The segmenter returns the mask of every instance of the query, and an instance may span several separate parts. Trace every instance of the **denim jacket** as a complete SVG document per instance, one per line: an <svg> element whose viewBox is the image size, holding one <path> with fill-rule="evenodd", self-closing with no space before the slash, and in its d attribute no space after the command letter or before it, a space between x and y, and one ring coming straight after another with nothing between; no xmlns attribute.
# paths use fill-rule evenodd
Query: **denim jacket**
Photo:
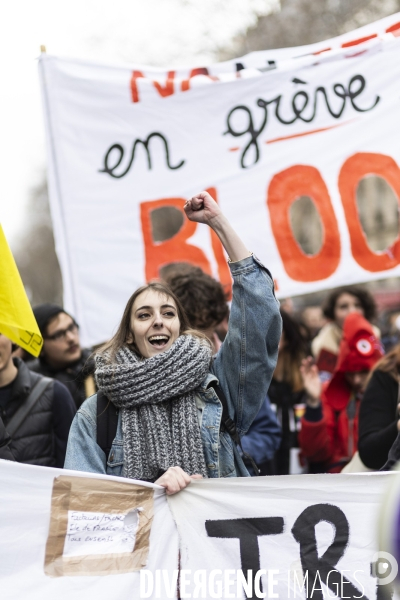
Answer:
<svg viewBox="0 0 400 600"><path fill-rule="evenodd" d="M239 436L244 435L257 415L265 399L276 363L281 329L281 320L278 302L275 297L273 282L269 272L256 257L251 256L230 264L233 281L233 296L227 336L211 365L210 371L195 393L208 478L245 476L249 475L236 446L227 432L220 430L222 406L214 389L210 384L217 380L226 394L230 416L235 421ZM108 459L96 441L97 398L96 394L85 401L78 411L71 426L64 468L75 470L122 476L123 472L123 439L121 413L119 413L117 431Z"/></svg>

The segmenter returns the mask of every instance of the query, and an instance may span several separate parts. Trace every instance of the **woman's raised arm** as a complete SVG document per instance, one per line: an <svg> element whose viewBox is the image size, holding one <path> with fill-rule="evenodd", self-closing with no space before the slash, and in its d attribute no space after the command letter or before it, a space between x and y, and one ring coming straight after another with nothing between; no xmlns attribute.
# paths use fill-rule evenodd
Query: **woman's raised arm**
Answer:
<svg viewBox="0 0 400 600"><path fill-rule="evenodd" d="M234 420L240 435L245 434L256 416L265 399L276 363L282 326L278 303L275 297L273 280L269 272L256 257L252 255L232 228L218 206L208 193L201 192L186 203L185 212L190 220L207 224L214 229L225 248L231 260L230 268L233 280L233 295L227 336L212 364L211 371L218 379L227 399L230 417Z"/></svg>
<svg viewBox="0 0 400 600"><path fill-rule="evenodd" d="M251 254L230 224L213 198L206 192L201 192L186 202L184 209L189 220L209 225L215 232L219 238L232 262L236 262L247 257Z"/></svg>

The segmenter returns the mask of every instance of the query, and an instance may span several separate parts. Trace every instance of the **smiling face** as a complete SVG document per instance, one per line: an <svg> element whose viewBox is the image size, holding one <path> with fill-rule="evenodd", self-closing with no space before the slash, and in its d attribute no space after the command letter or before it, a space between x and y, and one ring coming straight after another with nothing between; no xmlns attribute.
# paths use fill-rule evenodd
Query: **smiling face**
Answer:
<svg viewBox="0 0 400 600"><path fill-rule="evenodd" d="M130 319L130 326L132 337L126 341L130 342L134 341L140 354L145 358L149 358L167 350L171 347L180 334L180 323L177 308L174 301L171 297L152 289L148 289L140 294L135 300L132 307Z"/></svg>

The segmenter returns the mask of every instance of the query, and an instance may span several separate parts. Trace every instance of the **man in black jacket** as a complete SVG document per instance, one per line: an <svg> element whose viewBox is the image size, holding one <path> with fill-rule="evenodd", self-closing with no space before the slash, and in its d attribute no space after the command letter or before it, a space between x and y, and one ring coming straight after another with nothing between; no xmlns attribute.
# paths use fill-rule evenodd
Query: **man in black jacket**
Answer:
<svg viewBox="0 0 400 600"><path fill-rule="evenodd" d="M65 386L56 381L49 380L46 386L43 377L30 371L27 366L21 359L12 357L13 344L6 336L0 334L0 426L4 424L5 430L0 431L0 446L2 446L2 458L14 459L19 462L44 466L63 467L64 463L69 431L76 409L73 399ZM40 384L42 388L34 404L32 402L35 392L35 386ZM9 435L10 431L6 428L12 429L11 440ZM7 446L10 451L12 456L8 455ZM26 412L27 405L32 408ZM20 421L17 427L15 421Z"/></svg>
<svg viewBox="0 0 400 600"><path fill-rule="evenodd" d="M45 376L53 378L61 382L68 388L78 409L86 398L92 395L96 392L93 375L94 371L94 362L90 357L92 353L90 349L82 349L80 345L79 332L79 327L74 318L64 311L62 307L52 304L42 304L35 307L33 311L44 341L43 348L39 359L27 363L31 370Z"/></svg>
<svg viewBox="0 0 400 600"><path fill-rule="evenodd" d="M0 416L0 459L14 461L15 459L10 448L11 439L8 433L5 428L3 421Z"/></svg>

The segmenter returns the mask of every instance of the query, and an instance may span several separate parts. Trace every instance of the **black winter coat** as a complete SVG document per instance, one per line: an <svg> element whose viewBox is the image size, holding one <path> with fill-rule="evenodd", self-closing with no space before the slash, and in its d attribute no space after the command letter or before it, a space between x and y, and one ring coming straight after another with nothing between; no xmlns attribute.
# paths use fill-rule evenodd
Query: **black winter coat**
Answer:
<svg viewBox="0 0 400 600"><path fill-rule="evenodd" d="M389 451L397 436L397 408L399 384L391 375L377 369L373 374L365 391L361 402L359 416L359 429L358 450L361 459L366 466L372 469L378 470L387 462Z"/></svg>
<svg viewBox="0 0 400 600"><path fill-rule="evenodd" d="M11 439L6 430L3 422L0 416L0 459L14 461L14 457L10 449L10 445Z"/></svg>
<svg viewBox="0 0 400 600"><path fill-rule="evenodd" d="M92 351L91 349L83 349L81 358L75 363L65 369L55 370L51 368L43 357L27 363L29 369L44 376L55 379L67 387L75 402L77 410L87 398L85 391L85 380L88 376L93 375L95 369L94 360L90 358Z"/></svg>
<svg viewBox="0 0 400 600"><path fill-rule="evenodd" d="M287 383L277 381L273 378L271 382L268 394L272 405L275 405L277 414L282 430L282 436L280 446L276 452L274 458L270 463L271 467L269 471L261 474L278 475L286 475L290 473L290 453L292 448L298 448L298 430L299 424L296 419L295 415L294 406L298 404L305 404L305 391L293 392L291 388Z"/></svg>
<svg viewBox="0 0 400 600"><path fill-rule="evenodd" d="M52 381L46 388L39 399L17 431L15 432L9 445L12 454L17 462L42 466L50 466L62 468L64 463L68 434L76 410L72 399L66 388L57 382ZM18 369L18 374L12 385L11 398L6 404L0 408L0 416L6 429L8 424L21 405L26 401L33 387L41 376L30 371L24 362L19 359L13 359ZM57 386L57 404L54 400L56 384Z"/></svg>

